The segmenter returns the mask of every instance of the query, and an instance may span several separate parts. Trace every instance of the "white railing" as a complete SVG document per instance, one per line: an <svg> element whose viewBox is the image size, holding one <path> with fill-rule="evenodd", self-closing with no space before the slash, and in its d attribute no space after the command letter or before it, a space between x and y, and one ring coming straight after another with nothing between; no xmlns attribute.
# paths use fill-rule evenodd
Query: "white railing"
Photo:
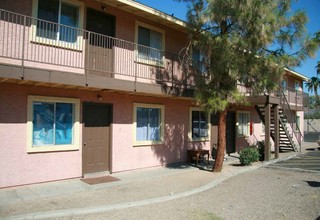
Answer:
<svg viewBox="0 0 320 220"><path fill-rule="evenodd" d="M56 71L71 72L82 74L97 74L124 80L137 81L149 83L158 84L166 83L171 84L193 84L193 78L186 79L177 55L116 38L91 32L86 30L71 27L15 13L0 9L0 63L4 64L21 66L23 68L38 68Z"/></svg>

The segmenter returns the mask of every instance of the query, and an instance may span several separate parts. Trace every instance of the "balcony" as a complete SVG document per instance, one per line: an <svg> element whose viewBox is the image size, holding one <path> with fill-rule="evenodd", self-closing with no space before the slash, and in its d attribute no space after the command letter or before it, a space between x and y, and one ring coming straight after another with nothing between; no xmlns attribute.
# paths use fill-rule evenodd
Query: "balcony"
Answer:
<svg viewBox="0 0 320 220"><path fill-rule="evenodd" d="M46 83L57 87L64 85L116 90L133 91L164 94L188 96L189 89L194 83L194 77L186 75L182 68L178 55L159 50L134 43L80 29L54 23L0 9L0 53L1 75L2 81L9 79L20 79L40 83ZM2 69L6 66L11 68Z"/></svg>
<svg viewBox="0 0 320 220"><path fill-rule="evenodd" d="M292 110L303 110L303 109L308 107L309 103L309 97L308 93L302 92L304 91L297 90L294 88L288 87L285 89L279 87L276 91L269 94L273 100L274 98L276 102L280 102L277 104L284 103L288 104ZM246 87L242 84L238 84L238 91L243 94L247 96L251 96L262 97L266 95L267 94L260 93L255 95L251 89ZM249 99L251 100L260 102L265 103L265 99L255 98L257 99Z"/></svg>

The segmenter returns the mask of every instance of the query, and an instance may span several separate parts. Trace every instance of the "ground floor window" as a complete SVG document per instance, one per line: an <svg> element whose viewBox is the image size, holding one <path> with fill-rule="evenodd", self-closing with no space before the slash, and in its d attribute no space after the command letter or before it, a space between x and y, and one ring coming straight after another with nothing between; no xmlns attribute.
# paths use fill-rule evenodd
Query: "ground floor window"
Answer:
<svg viewBox="0 0 320 220"><path fill-rule="evenodd" d="M199 109L194 109L193 107L190 111L191 119L191 127L190 125L191 131L191 139L194 140L204 140L209 138L209 122L208 118L209 118L207 113Z"/></svg>
<svg viewBox="0 0 320 220"><path fill-rule="evenodd" d="M139 145L152 144L158 144L163 142L163 134L164 112L164 107L161 105L136 104L135 104L134 107L134 127L135 135L134 140L135 144Z"/></svg>
<svg viewBox="0 0 320 220"><path fill-rule="evenodd" d="M79 102L77 99L59 98L35 96L29 96L28 101L28 133L29 131L28 151L32 152L47 151L73 150L79 148L78 140L79 136Z"/></svg>
<svg viewBox="0 0 320 220"><path fill-rule="evenodd" d="M250 113L248 112L238 112L237 115L237 132L238 136L249 136L250 132Z"/></svg>

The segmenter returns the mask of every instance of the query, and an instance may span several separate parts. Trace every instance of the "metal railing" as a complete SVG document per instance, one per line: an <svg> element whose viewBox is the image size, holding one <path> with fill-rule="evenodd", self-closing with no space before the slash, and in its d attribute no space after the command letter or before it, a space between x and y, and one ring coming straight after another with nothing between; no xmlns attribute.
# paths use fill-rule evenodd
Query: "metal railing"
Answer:
<svg viewBox="0 0 320 220"><path fill-rule="evenodd" d="M280 98L280 105L283 110L284 116L286 117L287 121L286 123L290 126L287 130L289 133L290 137L295 137L299 145L301 151L302 136L303 137L302 133L297 122L297 120L296 116L293 112L290 107L290 103L288 102L287 95L281 88L279 88Z"/></svg>
<svg viewBox="0 0 320 220"><path fill-rule="evenodd" d="M267 91L266 94L262 93L253 93L252 89L245 86L246 85L240 84L238 82L238 90L241 94L249 96L254 95L265 95L267 94L278 97L285 97L289 105L290 104L291 106L300 107L307 107L309 104L309 94L302 91L294 89L296 88L287 87L286 91L283 91L279 86L275 86L277 87L274 92L268 93Z"/></svg>
<svg viewBox="0 0 320 220"><path fill-rule="evenodd" d="M30 67L67 72L74 72L82 74L98 74L123 80L138 81L149 83L163 83L183 85L190 85L194 84L193 78L185 75L181 64L177 55L153 48L116 38L92 32L86 30L63 25L27 16L0 9L0 63L11 65L17 65L26 68Z"/></svg>

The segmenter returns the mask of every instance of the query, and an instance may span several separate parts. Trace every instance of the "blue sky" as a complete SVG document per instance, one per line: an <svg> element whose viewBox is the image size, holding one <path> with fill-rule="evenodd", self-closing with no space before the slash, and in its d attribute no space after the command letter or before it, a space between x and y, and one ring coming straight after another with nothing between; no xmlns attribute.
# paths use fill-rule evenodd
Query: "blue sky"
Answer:
<svg viewBox="0 0 320 220"><path fill-rule="evenodd" d="M309 17L309 21L306 26L308 34L312 37L315 32L320 31L320 0L301 0L295 1L293 0L292 10L294 11L299 9L305 11L308 17ZM171 15L172 14L179 19L186 20L187 3L179 2L172 0L136 0L139 2ZM317 65L317 61L320 61L320 49L314 58L311 58L307 60L299 67L294 68L294 70L308 77L316 76L316 71L315 66Z"/></svg>

